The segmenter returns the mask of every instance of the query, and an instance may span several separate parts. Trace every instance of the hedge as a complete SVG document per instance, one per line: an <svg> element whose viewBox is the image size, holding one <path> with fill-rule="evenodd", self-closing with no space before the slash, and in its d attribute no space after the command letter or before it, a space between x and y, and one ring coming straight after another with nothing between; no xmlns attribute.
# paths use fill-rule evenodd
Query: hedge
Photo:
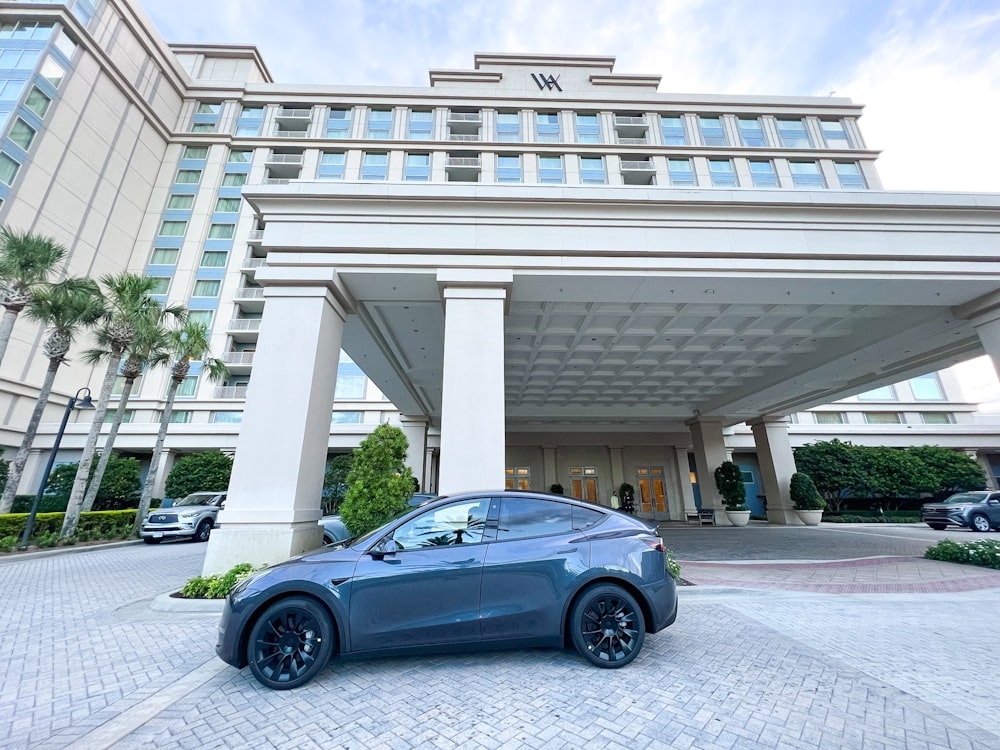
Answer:
<svg viewBox="0 0 1000 750"><path fill-rule="evenodd" d="M109 533L118 528L133 524L135 517L135 509L126 510L85 512L81 514L78 531ZM33 529L32 538L51 533L58 534L61 530L65 513L37 513ZM23 533L28 517L27 513L0 514L0 538L11 536L20 537Z"/></svg>
<svg viewBox="0 0 1000 750"><path fill-rule="evenodd" d="M925 557L929 559L981 566L1000 570L1000 542L993 540L981 540L970 542L957 542L950 540L942 540L925 552Z"/></svg>

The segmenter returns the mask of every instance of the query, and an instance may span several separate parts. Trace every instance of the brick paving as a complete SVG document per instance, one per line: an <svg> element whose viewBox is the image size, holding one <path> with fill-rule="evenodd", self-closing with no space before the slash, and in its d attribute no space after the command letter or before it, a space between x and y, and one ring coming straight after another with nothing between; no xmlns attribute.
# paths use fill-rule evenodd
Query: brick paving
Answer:
<svg viewBox="0 0 1000 750"><path fill-rule="evenodd" d="M686 554L684 576L722 582L683 587L677 625L649 637L640 658L623 670L595 670L570 651L532 650L335 662L307 687L279 693L261 688L247 670L237 671L214 659L216 616L150 610L149 600L199 572L205 545L185 544L128 547L66 555L0 560L0 633L0 748L453 748L690 748L697 749L780 748L979 749L1000 747L1000 720L992 704L1000 683L988 652L975 647L974 632L992 631L1000 613L1000 581L976 590L891 589L895 593L815 592L803 586L925 586L986 579L982 570L942 564L929 568L911 553L886 555L885 549L906 547L923 532L882 530L886 538L813 528L798 536L763 527L726 544L724 539L747 529L669 530ZM821 564L804 562L810 538ZM872 561L852 549L867 542ZM849 560L827 552L849 546Z"/></svg>

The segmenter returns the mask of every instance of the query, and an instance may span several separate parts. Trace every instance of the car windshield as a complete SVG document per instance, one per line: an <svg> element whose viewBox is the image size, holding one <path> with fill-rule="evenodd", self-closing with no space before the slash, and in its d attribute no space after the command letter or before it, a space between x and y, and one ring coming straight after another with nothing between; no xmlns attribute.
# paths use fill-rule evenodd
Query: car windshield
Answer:
<svg viewBox="0 0 1000 750"><path fill-rule="evenodd" d="M208 505L215 496L215 494L211 493L199 494L191 494L176 502L174 506L199 506Z"/></svg>
<svg viewBox="0 0 1000 750"><path fill-rule="evenodd" d="M946 504L961 504L980 503L984 501L986 496L985 494L967 493L960 493L950 497L943 502Z"/></svg>

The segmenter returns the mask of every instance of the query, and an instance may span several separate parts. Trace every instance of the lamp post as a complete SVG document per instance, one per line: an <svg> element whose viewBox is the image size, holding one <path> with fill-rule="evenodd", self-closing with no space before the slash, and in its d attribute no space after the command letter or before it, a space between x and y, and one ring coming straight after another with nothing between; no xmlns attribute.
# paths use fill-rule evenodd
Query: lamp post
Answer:
<svg viewBox="0 0 1000 750"><path fill-rule="evenodd" d="M85 387L78 390L74 396L70 398L65 408L64 414L60 425L41 481L31 507L24 532L21 541L21 548L27 548L41 500L49 478L70 415L74 408L94 408L89 387Z"/></svg>

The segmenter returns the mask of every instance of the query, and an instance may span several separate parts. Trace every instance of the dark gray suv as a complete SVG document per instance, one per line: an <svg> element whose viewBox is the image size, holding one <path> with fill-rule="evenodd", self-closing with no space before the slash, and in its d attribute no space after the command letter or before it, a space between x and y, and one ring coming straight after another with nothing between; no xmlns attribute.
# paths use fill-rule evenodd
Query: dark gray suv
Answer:
<svg viewBox="0 0 1000 750"><path fill-rule="evenodd" d="M942 502L922 505L921 520L934 530L943 530L949 525L965 527L978 532L987 532L994 528L1000 528L1000 492L990 491L973 491L954 494Z"/></svg>

